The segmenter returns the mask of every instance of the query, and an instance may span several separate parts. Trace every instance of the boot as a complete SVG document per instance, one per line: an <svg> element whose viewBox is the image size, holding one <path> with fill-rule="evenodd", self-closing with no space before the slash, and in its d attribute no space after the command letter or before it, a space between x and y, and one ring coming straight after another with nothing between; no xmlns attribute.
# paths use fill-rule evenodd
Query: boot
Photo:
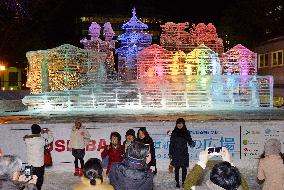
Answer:
<svg viewBox="0 0 284 190"><path fill-rule="evenodd" d="M176 183L176 188L180 188L180 184L178 183Z"/></svg>
<svg viewBox="0 0 284 190"><path fill-rule="evenodd" d="M75 168L74 176L79 176L79 168Z"/></svg>
<svg viewBox="0 0 284 190"><path fill-rule="evenodd" d="M82 168L78 168L78 176L81 176L79 177L83 176L83 169Z"/></svg>

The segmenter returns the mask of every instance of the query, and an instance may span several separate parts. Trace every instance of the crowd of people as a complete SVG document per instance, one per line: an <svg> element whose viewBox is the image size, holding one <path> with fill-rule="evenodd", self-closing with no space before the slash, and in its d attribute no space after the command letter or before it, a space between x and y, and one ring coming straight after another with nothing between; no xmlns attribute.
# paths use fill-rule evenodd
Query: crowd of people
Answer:
<svg viewBox="0 0 284 190"><path fill-rule="evenodd" d="M75 124L71 131L70 142L74 159L74 176L81 176L81 183L74 186L74 190L154 190L154 177L157 173L154 142L145 127L139 128L137 135L133 129L126 130L125 139L122 143L121 135L117 132L110 133L110 144L103 147L101 154L101 158L91 158L84 162L86 145L91 141L91 135L79 119L75 119ZM183 118L178 118L174 128L170 134L169 156L170 160L170 165L174 170L176 184L176 188L182 188L188 190L235 190L239 189L248 190L249 186L245 178L235 166L232 162L231 156L227 148L222 147L218 150L213 147L213 152L207 148L199 154L199 161L195 164L190 172L187 171L189 164L189 156L188 147L195 147L195 142L192 138ZM23 172L23 165L21 160L18 156L5 154L0 148L0 189L7 190L41 190L44 180L45 167L44 160L44 148L53 141L53 136L51 131L46 128L42 128L37 124L31 125L31 134L24 136L24 141L26 145L27 159L27 166L32 168L32 175ZM281 152L281 142L276 139L270 139L265 143L264 151L259 160L257 175L258 180L263 183L263 190L284 190L284 156ZM211 170L209 180L202 183L205 169ZM214 155L221 156L220 160L211 159ZM182 174L182 180L179 179L179 172L181 168ZM104 163L106 163L106 174L104 174Z"/></svg>

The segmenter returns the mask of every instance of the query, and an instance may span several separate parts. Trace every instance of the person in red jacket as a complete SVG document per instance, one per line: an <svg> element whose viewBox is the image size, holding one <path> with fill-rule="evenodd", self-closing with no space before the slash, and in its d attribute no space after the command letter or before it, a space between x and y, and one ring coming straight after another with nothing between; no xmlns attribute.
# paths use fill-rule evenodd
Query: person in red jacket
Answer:
<svg viewBox="0 0 284 190"><path fill-rule="evenodd" d="M111 166L113 163L120 162L123 160L124 152L125 154L125 149L123 145L121 145L121 135L117 132L112 132L110 136L110 145L107 145L104 149L101 154L102 159L105 159L108 155L108 162L107 167L106 174L108 174Z"/></svg>

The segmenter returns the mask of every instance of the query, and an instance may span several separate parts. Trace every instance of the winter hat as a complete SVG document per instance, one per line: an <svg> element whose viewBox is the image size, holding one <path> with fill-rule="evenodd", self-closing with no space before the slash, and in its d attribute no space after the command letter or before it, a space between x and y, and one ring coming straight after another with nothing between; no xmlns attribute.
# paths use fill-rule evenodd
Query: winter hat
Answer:
<svg viewBox="0 0 284 190"><path fill-rule="evenodd" d="M129 129L126 133L126 136L129 136L130 135L134 137L135 139L135 131L133 129Z"/></svg>
<svg viewBox="0 0 284 190"><path fill-rule="evenodd" d="M281 151L281 142L277 139L269 139L266 143L264 148L265 154L266 156L271 155L276 155L280 153Z"/></svg>
<svg viewBox="0 0 284 190"><path fill-rule="evenodd" d="M32 134L40 134L41 132L41 127L37 124L33 124L31 127Z"/></svg>

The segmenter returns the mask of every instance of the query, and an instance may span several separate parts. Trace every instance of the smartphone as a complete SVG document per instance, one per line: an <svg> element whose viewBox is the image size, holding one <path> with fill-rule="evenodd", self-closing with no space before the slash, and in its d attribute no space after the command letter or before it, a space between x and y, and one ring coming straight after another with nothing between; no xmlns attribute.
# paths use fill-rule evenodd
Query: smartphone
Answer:
<svg viewBox="0 0 284 190"><path fill-rule="evenodd" d="M149 152L150 150L150 144L145 144L148 148Z"/></svg>
<svg viewBox="0 0 284 190"><path fill-rule="evenodd" d="M33 175L33 166L25 166L24 173L26 177L28 177Z"/></svg>
<svg viewBox="0 0 284 190"><path fill-rule="evenodd" d="M222 147L209 147L208 150L208 154L220 155L219 154L221 153Z"/></svg>
<svg viewBox="0 0 284 190"><path fill-rule="evenodd" d="M208 150L208 154L213 154L211 153L215 152L215 148L213 147L209 147Z"/></svg>

